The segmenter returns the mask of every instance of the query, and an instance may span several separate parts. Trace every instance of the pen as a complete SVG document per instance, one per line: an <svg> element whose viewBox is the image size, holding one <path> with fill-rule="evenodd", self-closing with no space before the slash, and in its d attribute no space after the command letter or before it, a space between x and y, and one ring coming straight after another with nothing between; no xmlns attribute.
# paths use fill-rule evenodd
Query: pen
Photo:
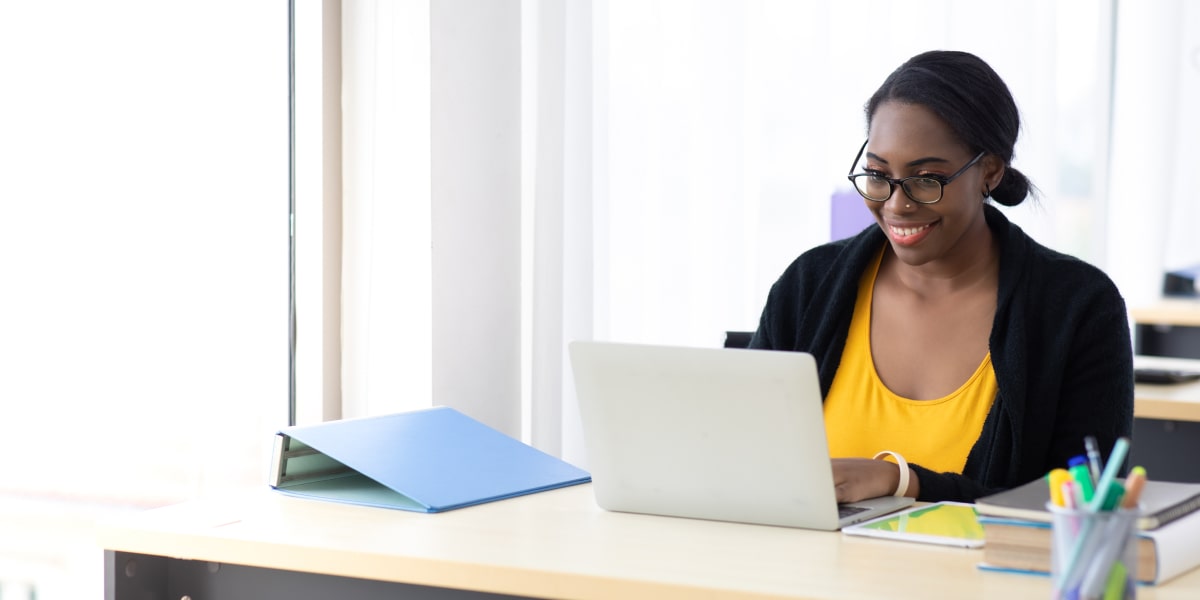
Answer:
<svg viewBox="0 0 1200 600"><path fill-rule="evenodd" d="M1136 466L1131 471L1125 482L1125 494L1121 504L1121 508L1131 509L1136 507L1142 490L1146 480L1146 472L1144 468L1140 466Z"/></svg>
<svg viewBox="0 0 1200 600"><path fill-rule="evenodd" d="M1102 512L1117 510L1121 505L1125 492L1123 484L1115 480L1109 488L1105 498L1104 498L1099 510Z"/></svg>
<svg viewBox="0 0 1200 600"><path fill-rule="evenodd" d="M1090 559L1085 575L1079 584L1079 598L1099 598L1109 583L1114 571L1121 571L1121 578L1120 589L1124 589L1124 581L1126 569L1119 559L1126 543L1118 522L1114 522L1109 525Z"/></svg>
<svg viewBox="0 0 1200 600"><path fill-rule="evenodd" d="M1061 493L1063 497L1063 506L1068 509L1075 510L1080 507L1079 496L1077 492L1079 486L1077 482L1072 479L1067 479L1061 483Z"/></svg>
<svg viewBox="0 0 1200 600"><path fill-rule="evenodd" d="M1101 457L1096 438L1090 435L1084 437L1085 452L1087 456L1092 477L1094 481L1098 481L1101 475Z"/></svg>
<svg viewBox="0 0 1200 600"><path fill-rule="evenodd" d="M1132 578L1124 564L1118 560L1113 566L1110 572L1107 583L1105 585L1103 597L1104 600L1120 600L1124 598L1132 598L1136 596L1135 592L1129 591L1132 584Z"/></svg>
<svg viewBox="0 0 1200 600"><path fill-rule="evenodd" d="M1126 569L1119 559L1129 542L1130 528L1130 520L1135 518L1130 514L1112 514L1109 521L1099 526L1099 537L1085 562L1086 570L1079 588L1081 598L1098 598L1107 586L1117 565L1121 565L1122 572ZM1120 588L1124 588L1123 576Z"/></svg>
<svg viewBox="0 0 1200 600"><path fill-rule="evenodd" d="M1095 543L1096 528L1091 519L1085 519L1082 530L1075 540L1067 559L1061 578L1056 584L1056 591L1070 590L1081 579L1085 561L1083 556L1088 554L1087 548ZM1085 510L1093 513L1099 511L1107 498L1113 494L1116 475L1124 461L1129 448L1129 438L1121 437L1115 441L1108 463L1103 470L1091 502L1085 504Z"/></svg>
<svg viewBox="0 0 1200 600"><path fill-rule="evenodd" d="M1087 509L1094 512L1101 509L1105 501L1112 494L1110 490L1116 482L1116 476L1125 460L1129 447L1129 439L1125 437L1116 439L1108 462L1104 468L1096 486L1092 500L1087 505Z"/></svg>

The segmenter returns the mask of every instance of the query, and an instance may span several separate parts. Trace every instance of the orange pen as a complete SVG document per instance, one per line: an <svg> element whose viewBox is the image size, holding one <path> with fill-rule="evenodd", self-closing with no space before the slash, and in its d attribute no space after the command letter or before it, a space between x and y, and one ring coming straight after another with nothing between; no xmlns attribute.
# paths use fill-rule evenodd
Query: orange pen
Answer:
<svg viewBox="0 0 1200 600"><path fill-rule="evenodd" d="M1140 466L1136 466L1131 471L1125 482L1125 487L1126 491L1121 503L1121 508L1127 509L1136 508L1140 494L1144 486L1146 479L1146 472L1144 468Z"/></svg>

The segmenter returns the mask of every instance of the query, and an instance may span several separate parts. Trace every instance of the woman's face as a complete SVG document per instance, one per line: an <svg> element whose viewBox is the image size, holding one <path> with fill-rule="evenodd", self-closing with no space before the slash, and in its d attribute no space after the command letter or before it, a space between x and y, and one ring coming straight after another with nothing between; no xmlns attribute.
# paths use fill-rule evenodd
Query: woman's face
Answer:
<svg viewBox="0 0 1200 600"><path fill-rule="evenodd" d="M1003 172L996 157L988 155L943 187L941 200L933 204L920 204L910 199L899 185L895 185L890 197L884 203L863 199L888 239L895 254L906 264L917 266L970 254L980 244L989 245L990 241L983 211L985 184L994 187ZM870 122L870 134L863 156L855 171L875 173L893 179L930 175L949 178L976 156L956 138L944 122L923 106L892 101L880 104Z"/></svg>

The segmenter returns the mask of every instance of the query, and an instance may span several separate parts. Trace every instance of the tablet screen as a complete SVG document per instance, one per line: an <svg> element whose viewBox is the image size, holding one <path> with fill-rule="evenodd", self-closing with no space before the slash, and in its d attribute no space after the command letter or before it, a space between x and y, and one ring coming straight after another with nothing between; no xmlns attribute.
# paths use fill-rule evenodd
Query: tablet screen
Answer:
<svg viewBox="0 0 1200 600"><path fill-rule="evenodd" d="M968 547L981 547L983 543L983 527L979 524L974 504L951 502L940 502L933 504L909 509L870 521L844 528L843 532L848 534Z"/></svg>

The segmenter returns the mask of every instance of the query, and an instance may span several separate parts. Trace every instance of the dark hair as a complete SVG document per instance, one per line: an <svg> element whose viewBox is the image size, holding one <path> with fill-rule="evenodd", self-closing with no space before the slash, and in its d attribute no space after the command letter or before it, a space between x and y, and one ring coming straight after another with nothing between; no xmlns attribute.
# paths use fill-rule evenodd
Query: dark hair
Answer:
<svg viewBox="0 0 1200 600"><path fill-rule="evenodd" d="M1015 206L1021 203L1034 189L1027 177L1011 166L1016 141L1020 127L1020 118L1016 104L1006 84L989 65L975 55L959 51L931 51L914 56L892 72L870 99L865 108L868 126L878 107L885 101L896 101L924 106L945 122L972 153L986 152L1001 157L1006 167L1001 183L990 193L993 199L1006 206Z"/></svg>

